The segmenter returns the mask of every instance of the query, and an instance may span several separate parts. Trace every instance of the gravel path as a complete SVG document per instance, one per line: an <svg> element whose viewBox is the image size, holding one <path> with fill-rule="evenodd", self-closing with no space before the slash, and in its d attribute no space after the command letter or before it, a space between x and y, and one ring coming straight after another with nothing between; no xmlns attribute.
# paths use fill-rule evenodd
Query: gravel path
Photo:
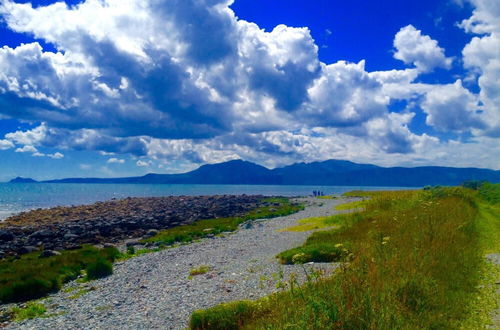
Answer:
<svg viewBox="0 0 500 330"><path fill-rule="evenodd" d="M186 327L192 311L212 306L222 302L243 299L255 299L275 291L282 271L286 280L293 271L299 275L303 272L299 266L280 266L274 256L284 250L301 245L310 234L309 232L278 232L279 229L295 225L297 220L308 217L334 214L333 206L353 199L320 200L309 198L301 200L307 203L306 209L288 216L255 222L251 229L245 226L236 232L226 236L203 240L199 242L137 257L115 265L114 274L107 278L90 282L85 284L71 283L58 293L43 301L52 317L35 319L8 325L9 329L182 329ZM212 268L208 273L188 278L190 269L206 264ZM335 268L336 264L311 265L310 267L321 267L327 272Z"/></svg>

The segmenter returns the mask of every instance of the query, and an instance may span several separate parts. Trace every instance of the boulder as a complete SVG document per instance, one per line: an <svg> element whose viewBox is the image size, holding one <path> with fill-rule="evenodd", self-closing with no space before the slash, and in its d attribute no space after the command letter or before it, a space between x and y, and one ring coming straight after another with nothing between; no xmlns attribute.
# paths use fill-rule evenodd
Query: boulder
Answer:
<svg viewBox="0 0 500 330"><path fill-rule="evenodd" d="M45 258L54 256L58 256L62 254L61 253L57 251L53 250L45 250L40 254L39 258Z"/></svg>
<svg viewBox="0 0 500 330"><path fill-rule="evenodd" d="M0 230L0 241L12 241L15 237L15 236L12 232L3 230Z"/></svg>
<svg viewBox="0 0 500 330"><path fill-rule="evenodd" d="M33 246L24 246L19 249L19 253L22 254L32 253L33 252L34 252L39 250L35 247Z"/></svg>

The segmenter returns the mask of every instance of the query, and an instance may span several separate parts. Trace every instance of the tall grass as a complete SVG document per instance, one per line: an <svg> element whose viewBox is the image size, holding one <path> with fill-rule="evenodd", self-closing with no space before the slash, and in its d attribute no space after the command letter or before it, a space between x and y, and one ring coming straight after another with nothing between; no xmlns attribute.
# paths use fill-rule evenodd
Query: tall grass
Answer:
<svg viewBox="0 0 500 330"><path fill-rule="evenodd" d="M234 314L233 323L224 318L224 324L232 324L233 328L268 329L451 329L463 327L481 328L485 324L479 324L476 317L478 297L481 290L485 266L484 255L488 243L484 238L483 230L500 221L498 213L488 218L481 217L483 203L491 203L479 193L464 188L435 188L425 191L369 192L371 198L365 203L363 212L354 214L346 218L341 228L313 233L301 250L279 254L282 260L301 262L314 260L315 247L329 248L340 247L349 251L338 257L346 262L335 275L316 282L312 281L301 287L274 295L246 306L244 315ZM215 309L194 312L191 324L192 329L218 329L217 324L206 322L222 315L219 306ZM301 255L309 253L309 259Z"/></svg>
<svg viewBox="0 0 500 330"><path fill-rule="evenodd" d="M103 263L111 266L111 262L118 256L119 252L116 248L99 249L92 246L87 246L78 250L64 251L60 255L44 258L39 258L40 252L36 252L24 255L17 259L5 259L0 261L0 301L4 303L9 302L13 302L24 301L45 296L51 292L58 291L63 283L76 279L84 269L93 269ZM94 277L100 277L93 273Z"/></svg>

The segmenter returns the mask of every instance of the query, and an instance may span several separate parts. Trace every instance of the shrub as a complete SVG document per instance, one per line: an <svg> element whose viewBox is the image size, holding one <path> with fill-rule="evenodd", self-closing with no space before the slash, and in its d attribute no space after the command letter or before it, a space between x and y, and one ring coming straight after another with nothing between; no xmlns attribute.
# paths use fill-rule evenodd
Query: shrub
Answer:
<svg viewBox="0 0 500 330"><path fill-rule="evenodd" d="M96 279L102 278L111 275L113 272L113 268L112 263L107 260L103 259L98 259L98 260L94 262L89 264L86 268L87 275L87 279L91 280Z"/></svg>

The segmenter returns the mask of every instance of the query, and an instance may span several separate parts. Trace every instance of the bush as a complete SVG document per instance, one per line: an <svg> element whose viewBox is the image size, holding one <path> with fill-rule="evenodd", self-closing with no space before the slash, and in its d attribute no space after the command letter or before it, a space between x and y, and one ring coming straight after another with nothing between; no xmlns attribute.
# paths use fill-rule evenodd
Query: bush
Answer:
<svg viewBox="0 0 500 330"><path fill-rule="evenodd" d="M98 259L98 260L94 262L89 264L86 269L87 275L87 279L91 280L96 279L102 278L111 275L113 272L113 268L112 263L107 260L103 259Z"/></svg>

